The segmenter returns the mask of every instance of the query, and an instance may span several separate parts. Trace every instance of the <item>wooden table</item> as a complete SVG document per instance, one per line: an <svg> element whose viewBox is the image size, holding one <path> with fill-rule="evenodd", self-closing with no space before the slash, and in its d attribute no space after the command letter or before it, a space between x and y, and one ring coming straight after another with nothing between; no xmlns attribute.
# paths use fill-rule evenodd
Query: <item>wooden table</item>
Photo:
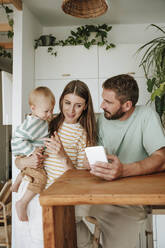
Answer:
<svg viewBox="0 0 165 248"><path fill-rule="evenodd" d="M105 181L90 174L89 171L83 170L70 170L65 173L53 184L40 195L40 200L43 210L44 243L45 248L77 248L76 231L75 218L74 205L85 204L106 204L125 205L123 204L132 205L165 205L165 174L164 172L156 174L143 176L139 176L120 179L110 182Z"/></svg>

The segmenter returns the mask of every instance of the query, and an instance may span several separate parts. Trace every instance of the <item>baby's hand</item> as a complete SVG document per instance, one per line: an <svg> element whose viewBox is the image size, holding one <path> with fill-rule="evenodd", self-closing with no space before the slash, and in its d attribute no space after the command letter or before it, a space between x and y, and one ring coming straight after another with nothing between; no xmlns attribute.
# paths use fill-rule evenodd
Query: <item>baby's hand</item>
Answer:
<svg viewBox="0 0 165 248"><path fill-rule="evenodd" d="M44 148L45 147L36 147L33 153L34 154L39 154L39 155L43 154Z"/></svg>

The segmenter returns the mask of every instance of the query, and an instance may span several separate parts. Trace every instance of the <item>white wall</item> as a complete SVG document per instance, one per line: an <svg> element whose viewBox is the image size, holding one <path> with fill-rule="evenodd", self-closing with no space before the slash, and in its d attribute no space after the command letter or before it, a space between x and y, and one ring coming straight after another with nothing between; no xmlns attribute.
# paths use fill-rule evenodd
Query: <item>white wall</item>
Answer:
<svg viewBox="0 0 165 248"><path fill-rule="evenodd" d="M39 36L42 32L42 27L37 20L31 13L24 4L23 11L19 11L15 9L14 14L14 29L13 52L13 105L12 116L13 116L12 120L13 130L21 123L24 118L25 114L29 112L28 99L29 92L34 88L34 39ZM13 177L15 177L15 169L13 169Z"/></svg>
<svg viewBox="0 0 165 248"><path fill-rule="evenodd" d="M22 81L22 93L23 91L22 100L23 98L22 105L22 111L23 119L25 114L29 113L28 99L29 93L34 87L34 57L35 59L34 52L34 39L38 38L38 36L40 36L42 32L42 27L35 17L32 14L26 6L24 4L23 11L23 25L22 29L23 35L22 45L23 43L22 52Z"/></svg>
<svg viewBox="0 0 165 248"><path fill-rule="evenodd" d="M14 89L13 96L14 94L13 101L13 111L14 115L13 120L13 126L14 128L24 120L24 115L29 112L28 99L29 92L31 91L34 86L34 39L41 35L42 31L42 27L36 18L32 14L27 7L23 4L23 11L14 10L14 45L13 52L14 50L13 59L13 81Z"/></svg>
<svg viewBox="0 0 165 248"><path fill-rule="evenodd" d="M23 7L23 11L14 10L14 29L13 52L13 105L12 116L13 132L16 126L20 124L24 118L24 115L29 112L28 99L29 92L34 88L34 39L38 38L42 32L42 27L36 18L32 14L24 4ZM15 213L14 209L15 203L15 194L13 194L13 211L12 220L13 224L12 237L12 248L16 248L15 241L14 225L15 219ZM16 175L19 173L14 164L14 159L13 157L12 176L14 182Z"/></svg>

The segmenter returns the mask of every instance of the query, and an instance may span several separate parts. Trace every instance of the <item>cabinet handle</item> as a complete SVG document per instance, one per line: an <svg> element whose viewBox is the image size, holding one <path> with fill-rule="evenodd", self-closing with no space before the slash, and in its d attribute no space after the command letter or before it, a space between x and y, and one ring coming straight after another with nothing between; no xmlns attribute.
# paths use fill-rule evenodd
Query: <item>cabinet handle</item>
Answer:
<svg viewBox="0 0 165 248"><path fill-rule="evenodd" d="M72 75L71 74L62 74L63 77L67 77Z"/></svg>
<svg viewBox="0 0 165 248"><path fill-rule="evenodd" d="M135 75L137 73L133 72L129 72L125 74L131 75Z"/></svg>

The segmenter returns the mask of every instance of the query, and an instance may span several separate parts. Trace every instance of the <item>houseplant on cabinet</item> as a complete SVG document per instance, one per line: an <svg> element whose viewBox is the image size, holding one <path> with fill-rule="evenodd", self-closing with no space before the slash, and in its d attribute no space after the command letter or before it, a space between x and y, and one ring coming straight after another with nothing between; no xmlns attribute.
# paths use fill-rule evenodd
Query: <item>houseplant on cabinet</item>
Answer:
<svg viewBox="0 0 165 248"><path fill-rule="evenodd" d="M36 50L38 46L49 46L48 48L48 52L52 55L57 55L57 53L54 49L55 46L72 46L83 45L85 48L90 49L90 47L94 45L101 46L105 46L106 50L108 50L115 47L115 44L111 43L108 39L108 34L111 30L113 26L108 26L107 24L103 24L101 25L89 25L81 26L76 29L76 31L71 30L69 36L64 40L57 40L52 34L48 35L43 35L41 36L37 39L35 39L35 48Z"/></svg>
<svg viewBox="0 0 165 248"><path fill-rule="evenodd" d="M147 84L148 90L151 94L151 101L155 101L155 106L158 113L161 119L162 123L165 129L165 30L164 30L160 27L154 24L149 25L154 27L162 33L162 36L161 36L150 41L145 44L138 49L138 52L144 51L144 54L141 60L140 66L142 66L144 70L145 76L147 80Z"/></svg>

